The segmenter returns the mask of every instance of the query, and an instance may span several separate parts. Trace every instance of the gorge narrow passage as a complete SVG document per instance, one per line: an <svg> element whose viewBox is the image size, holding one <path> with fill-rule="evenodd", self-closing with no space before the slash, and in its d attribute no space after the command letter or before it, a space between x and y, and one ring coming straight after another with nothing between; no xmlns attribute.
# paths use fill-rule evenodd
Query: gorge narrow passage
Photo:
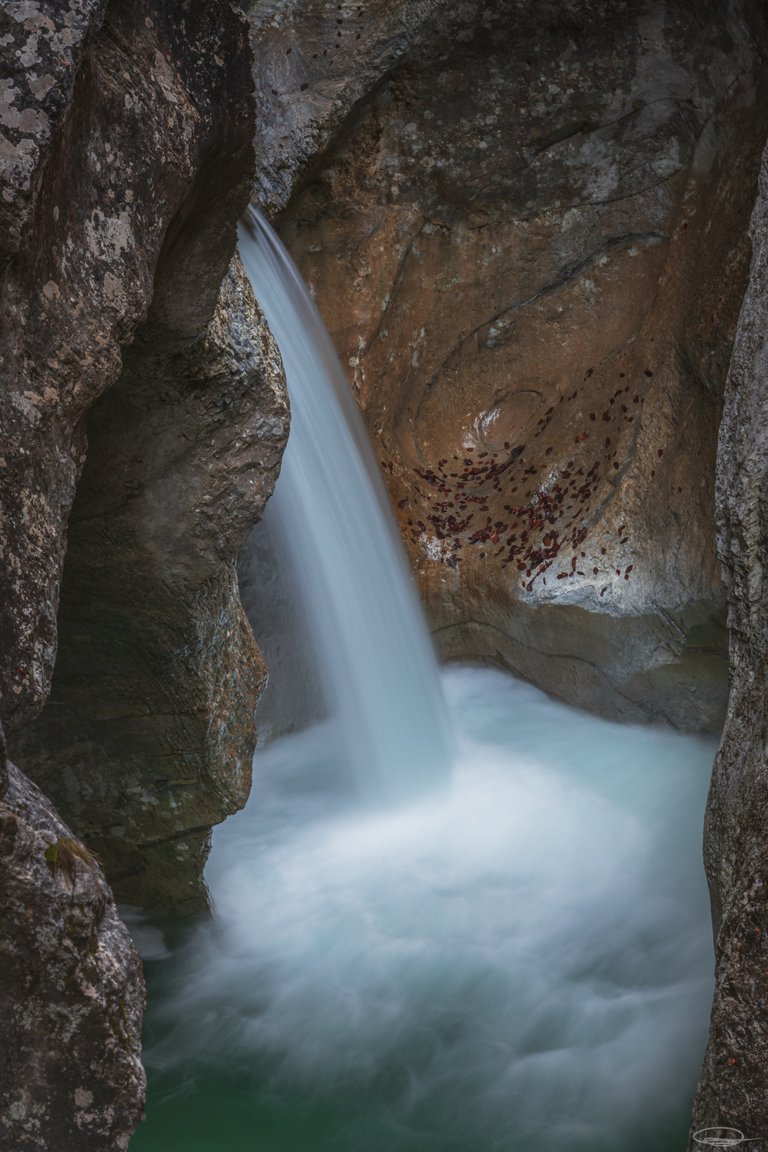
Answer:
<svg viewBox="0 0 768 1152"><path fill-rule="evenodd" d="M247 809L217 830L208 874L217 916L174 956L149 962L150 1006L146 1058L150 1074L149 1119L135 1137L131 1152L469 1152L677 1152L684 1147L695 1079L706 1036L712 962L707 896L700 860L701 824L713 747L709 741L600 721L550 701L537 690L490 670L455 668L443 674L461 754L449 789L392 813L363 810L338 764L338 734L331 723L282 740L256 755L254 793Z"/></svg>
<svg viewBox="0 0 768 1152"><path fill-rule="evenodd" d="M131 1152L491 1152L676 1152L683 1146L711 995L711 939L699 839L714 744L707 740L609 723L579 713L494 670L455 666L439 674L362 432L346 424L318 384L318 367L355 419L330 343L300 281L258 218L256 247L243 243L244 262L281 348L291 393L294 426L275 499L292 564L303 587L327 684L331 719L257 751L249 806L216 831L208 874L216 915L170 952L154 926L141 925L151 991L145 1056L152 1082L148 1120L135 1136Z"/></svg>

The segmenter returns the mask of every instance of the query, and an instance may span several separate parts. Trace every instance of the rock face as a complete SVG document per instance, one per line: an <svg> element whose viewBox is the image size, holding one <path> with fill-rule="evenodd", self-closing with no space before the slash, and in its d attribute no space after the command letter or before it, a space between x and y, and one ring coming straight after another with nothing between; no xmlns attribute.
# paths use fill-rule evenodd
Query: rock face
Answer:
<svg viewBox="0 0 768 1152"><path fill-rule="evenodd" d="M183 21L175 4L141 0L137 4L73 3L65 14L57 2L6 6L3 17L5 74L15 77L7 88L0 124L5 133L2 201L13 214L9 236L12 258L3 271L5 322L0 338L0 369L7 384L3 391L4 475L0 510L7 584L0 622L2 716L9 728L18 728L35 714L47 694L56 650L56 613L68 514L85 451L85 417L93 402L120 375L120 348L131 340L153 296L153 278L162 245L175 262L174 295L155 305L169 327L193 340L211 319L220 284L234 248L233 225L248 196L252 165L251 61L245 22L228 3L197 0L185 5Z"/></svg>
<svg viewBox="0 0 768 1152"><path fill-rule="evenodd" d="M234 559L272 490L289 425L279 357L233 254L235 222L255 184L318 295L376 442L443 654L494 659L570 701L626 718L664 718L681 727L716 728L725 702L723 597L712 539L715 449L725 374L750 255L746 231L768 119L765 68L768 20L757 0L466 0L399 0L371 7L320 0L252 0L246 16L227 0L30 0L0 9L0 49L6 64L0 108L0 271L5 308L0 340L3 593L0 597L0 710L17 758L62 810L66 824L22 773L0 759L0 1145L15 1149L97 1152L126 1148L144 1095L137 1043L143 995L138 963L93 850L124 900L190 912L206 905L202 874L210 827L244 802L249 785L254 709L266 672L240 606ZM768 267L768 166L753 223L753 272L740 322L721 433L718 516L730 611L733 691L708 811L707 861L718 926L718 991L693 1127L731 1123L753 1137L767 1132L768 1032L758 1010L766 998L764 711L766 648L762 509Z"/></svg>
<svg viewBox="0 0 768 1152"><path fill-rule="evenodd" d="M713 540L715 447L723 381L748 260L746 230L766 126L762 56L768 41L759 4L708 3L703 14L676 0L510 4L487 1L433 10L415 45L358 107L313 178L289 205L280 229L317 295L377 443L440 648L447 657L490 657L569 701L628 719L665 719L684 728L717 729L727 693L724 613Z"/></svg>
<svg viewBox="0 0 768 1152"><path fill-rule="evenodd" d="M260 111L256 125L255 148L258 159L253 198L272 216L286 206L299 181L317 165L335 132L342 130L353 107L425 36L434 34L429 17L451 7L451 0L388 0L387 4L364 5L348 0L248 0L246 6L252 23L255 66L256 103Z"/></svg>
<svg viewBox="0 0 768 1152"><path fill-rule="evenodd" d="M726 583L731 644L731 692L725 729L714 768L705 829L705 857L713 904L716 938L716 984L710 1036L694 1112L692 1131L711 1125L735 1126L748 1137L763 1138L768 1131L768 884L768 766L766 762L766 671L768 667L768 589L765 579L767 553L765 495L768 471L768 153L765 153L760 180L760 193L752 220L753 259L749 284L742 308L727 385L719 445L717 485L718 545Z"/></svg>
<svg viewBox="0 0 768 1152"><path fill-rule="evenodd" d="M15 204L25 240L5 269L7 321L0 340L8 443L1 509L8 588L2 602L2 715L11 732L14 754L101 858L122 899L192 910L205 902L202 874L210 826L243 804L249 785L254 709L265 671L239 605L234 559L273 486L287 432L287 409L278 357L237 263L223 281L234 250L236 219L248 199L252 177L254 116L248 24L229 2L176 5L144 0L70 13L72 27L40 14L16 20L27 87L61 43L70 46L50 78L58 91L43 132L40 109L21 118L37 142L38 170L10 168L8 204ZM68 515L87 446L88 460L69 534L55 689L42 718L30 725L48 692L57 642L56 621Z"/></svg>
<svg viewBox="0 0 768 1152"><path fill-rule="evenodd" d="M110 1152L127 1148L131 1134L142 1115L144 1074L139 1056L144 995L140 964L125 926L119 921L107 881L93 856L58 817L41 793L6 759L3 746L0 799L0 1146L12 1152Z"/></svg>
<svg viewBox="0 0 768 1152"><path fill-rule="evenodd" d="M4 306L0 345L2 591L0 595L0 712L17 752L68 821L14 767L0 772L0 1034L0 1147L22 1151L103 1152L126 1148L144 1101L138 1042L143 995L139 965L93 850L126 898L185 911L205 905L202 870L210 825L243 803L249 783L254 707L265 671L239 604L234 558L274 484L288 423L279 359L234 256L236 220L249 198L253 173L254 102L248 23L230 0L70 0L4 4L0 13L3 95L0 101L0 268ZM65 551L67 562L61 606L59 594Z"/></svg>
<svg viewBox="0 0 768 1152"><path fill-rule="evenodd" d="M288 415L279 359L237 260L224 281L213 321L196 341L172 340L154 308L126 356L120 381L96 404L88 422L89 453L69 523L69 539L59 616L59 654L50 697L38 720L14 736L14 755L53 798L107 866L113 888L123 901L190 912L205 906L202 878L211 826L243 806L248 795L255 734L253 712L267 674L239 602L234 558L272 489L287 435Z"/></svg>

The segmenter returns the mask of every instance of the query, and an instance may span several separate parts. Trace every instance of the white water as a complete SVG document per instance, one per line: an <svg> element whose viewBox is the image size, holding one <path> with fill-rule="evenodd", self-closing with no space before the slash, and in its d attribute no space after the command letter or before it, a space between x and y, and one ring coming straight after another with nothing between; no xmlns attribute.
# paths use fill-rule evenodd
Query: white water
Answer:
<svg viewBox="0 0 768 1152"><path fill-rule="evenodd" d="M240 228L240 253L247 274L282 355L291 404L291 432L278 484L269 506L271 525L278 525L301 589L316 649L327 677L324 687L340 723L347 762L354 768L360 789L379 801L398 801L429 790L446 778L451 757L448 723L434 656L389 504L362 422L329 336L304 284L283 247L260 213L251 208Z"/></svg>
<svg viewBox="0 0 768 1152"><path fill-rule="evenodd" d="M430 649L379 485L372 495L363 430L355 427L363 459L349 448L349 424L327 392L331 380L342 406L351 407L332 348L296 274L262 222L256 221L257 240L241 239L243 259L283 352L295 421L276 500L313 614L320 656L330 665L338 717L260 750L254 760L254 790L246 810L216 830L208 872L216 913L173 958L150 933L155 988L145 1057L151 1074L150 1120L135 1138L140 1152L492 1152L679 1152L705 1038L713 961L699 839L714 745L673 733L616 725L577 713L496 671L455 668L442 673L450 708L445 716ZM365 807L344 766L344 752L395 806ZM451 775L447 774L449 721L457 736Z"/></svg>
<svg viewBox="0 0 768 1152"><path fill-rule="evenodd" d="M170 998L161 1012L168 1034L147 1049L150 1071L184 1082L156 1111L178 1143L145 1142L139 1148L178 1152L327 1152L675 1152L684 1145L686 1118L705 1039L712 964L706 888L700 858L701 827L713 744L673 733L611 724L573 711L498 672L454 668L443 675L459 742L459 760L450 785L439 797L380 815L362 812L335 766L333 723L285 739L256 754L253 795L246 810L216 830L208 876L217 910L214 923L201 929L176 964ZM237 1080L237 1093L216 1106L232 1118L238 1099L242 1110L217 1141L205 1143L206 1083L223 1072ZM309 1106L308 1131L294 1129Z"/></svg>

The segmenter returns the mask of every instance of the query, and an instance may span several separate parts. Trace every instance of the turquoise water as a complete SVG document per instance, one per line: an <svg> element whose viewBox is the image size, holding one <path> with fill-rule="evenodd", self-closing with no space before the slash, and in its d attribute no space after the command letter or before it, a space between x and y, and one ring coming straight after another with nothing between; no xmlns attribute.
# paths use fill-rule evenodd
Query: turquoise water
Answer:
<svg viewBox="0 0 768 1152"><path fill-rule="evenodd" d="M278 742L256 755L254 792L247 809L217 830L208 874L217 914L171 951L155 929L143 929L151 994L145 1045L150 1081L148 1117L131 1144L131 1152L455 1152L676 1152L685 1147L688 1112L705 1040L712 978L712 950L700 842L713 743L672 733L610 724L573 711L496 671L455 667L442 675L460 750L451 783L425 801L383 813L361 807L352 781L340 764L338 735L330 723Z"/></svg>

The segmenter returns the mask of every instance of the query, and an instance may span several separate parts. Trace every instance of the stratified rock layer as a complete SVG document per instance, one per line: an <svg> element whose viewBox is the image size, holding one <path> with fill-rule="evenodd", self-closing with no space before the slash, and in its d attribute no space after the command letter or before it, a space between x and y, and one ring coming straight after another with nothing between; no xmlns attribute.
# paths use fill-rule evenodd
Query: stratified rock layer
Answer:
<svg viewBox="0 0 768 1152"><path fill-rule="evenodd" d="M117 1152L128 1148L131 1133L142 1116L145 1080L139 1055L144 993L139 959L120 919L99 863L59 818L45 798L12 764L5 762L3 749L0 805L0 1147L9 1152Z"/></svg>
<svg viewBox="0 0 768 1152"><path fill-rule="evenodd" d="M674 0L513 4L480 1L433 13L417 44L356 110L314 179L294 198L282 220L282 232L312 286L342 354L377 444L441 650L448 657L490 657L568 700L625 718L665 719L685 728L718 728L727 696L724 614L713 541L715 447L723 381L748 260L746 229L767 122L762 63L767 34L758 4L708 3L700 12Z"/></svg>
<svg viewBox="0 0 768 1152"><path fill-rule="evenodd" d="M716 985L709 1041L694 1112L692 1131L716 1125L733 1126L752 1139L764 1139L768 1131L768 768L766 757L766 701L768 697L768 587L765 576L768 553L768 514L764 503L768 478L768 157L765 153L760 182L760 193L752 220L753 259L750 280L742 308L727 386L719 443L717 489L718 545L727 589L731 652L731 692L725 729L713 772L705 832L705 857L713 904L716 936Z"/></svg>

